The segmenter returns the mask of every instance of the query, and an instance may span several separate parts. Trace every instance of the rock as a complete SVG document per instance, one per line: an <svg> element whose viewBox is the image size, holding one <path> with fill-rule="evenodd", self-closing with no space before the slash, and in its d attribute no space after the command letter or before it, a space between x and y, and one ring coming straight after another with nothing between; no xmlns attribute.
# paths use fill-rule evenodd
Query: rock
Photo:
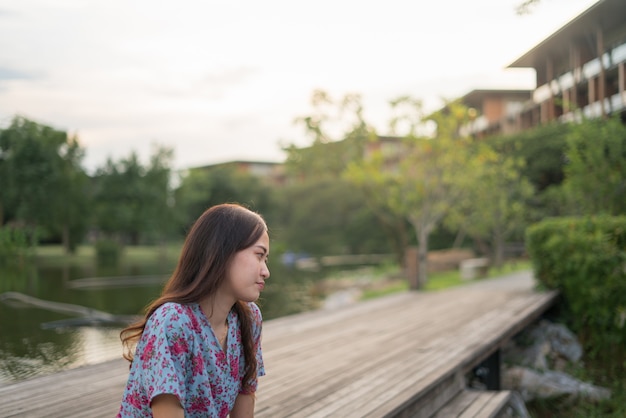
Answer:
<svg viewBox="0 0 626 418"><path fill-rule="evenodd" d="M508 389L517 391L526 402L538 398L551 398L566 395L573 398L581 397L591 401L597 401L610 398L611 394L610 390L581 381L565 373L548 370L541 372L524 367L514 366L503 369L502 378L502 385Z"/></svg>
<svg viewBox="0 0 626 418"><path fill-rule="evenodd" d="M508 346L504 353L504 356L507 362L530 367L537 370L543 370L552 369L563 370L568 363L574 363L580 360L582 356L582 348L575 335L568 329L564 325L556 324L543 320L536 326L524 333L519 339L523 343L515 343Z"/></svg>
<svg viewBox="0 0 626 418"><path fill-rule="evenodd" d="M508 406L512 411L508 414L512 417L519 418L531 418L530 414L527 409L524 400L521 395L517 392L513 391L509 400L509 404Z"/></svg>
<svg viewBox="0 0 626 418"><path fill-rule="evenodd" d="M574 398L580 397L592 401L597 401L609 398L611 394L610 390L581 381L563 372L570 365L580 361L582 357L582 348L574 333L562 325L543 320L535 326L523 333L503 349L504 364L510 365L504 367L501 374L502 386L507 389L519 392L523 399L527 401L539 398L551 398L563 396Z"/></svg>
<svg viewBox="0 0 626 418"><path fill-rule="evenodd" d="M575 334L571 332L568 328L561 324L555 324L544 320L539 323L538 327L531 331L531 335L545 335L552 348L552 351L572 362L578 362L582 356L582 348Z"/></svg>

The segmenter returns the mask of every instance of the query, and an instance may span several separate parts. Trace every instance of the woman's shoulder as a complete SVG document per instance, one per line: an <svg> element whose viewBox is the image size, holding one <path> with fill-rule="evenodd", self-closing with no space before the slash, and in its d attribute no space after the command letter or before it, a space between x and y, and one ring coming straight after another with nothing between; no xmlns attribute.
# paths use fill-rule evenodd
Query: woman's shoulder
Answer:
<svg viewBox="0 0 626 418"><path fill-rule="evenodd" d="M251 317L253 321L254 322L260 324L262 321L262 314L260 309L258 305L254 302L247 302L250 312Z"/></svg>
<svg viewBox="0 0 626 418"><path fill-rule="evenodd" d="M186 305L174 302L167 302L158 307L151 316L151 319L172 323L181 322L186 323L195 319L193 315L192 308L190 305Z"/></svg>

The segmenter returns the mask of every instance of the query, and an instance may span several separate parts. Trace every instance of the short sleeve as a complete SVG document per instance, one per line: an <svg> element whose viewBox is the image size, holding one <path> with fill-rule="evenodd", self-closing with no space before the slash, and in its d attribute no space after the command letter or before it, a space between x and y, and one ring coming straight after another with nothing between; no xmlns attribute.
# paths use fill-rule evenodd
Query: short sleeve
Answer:
<svg viewBox="0 0 626 418"><path fill-rule="evenodd" d="M252 379L249 383L250 390L246 391L242 390L241 393L246 394L252 393L256 391L258 386L258 377L264 376L266 374L264 366L261 343L262 331L262 315L260 309L256 304L251 302L249 304L252 322L252 333L256 355L257 365L257 378Z"/></svg>
<svg viewBox="0 0 626 418"><path fill-rule="evenodd" d="M185 372L190 352L189 345L185 331L188 327L185 322L187 316L182 314L182 306L173 304L164 304L153 313L147 322L142 337L142 344L138 345L135 359L140 361L141 375L143 379L143 386L146 390L146 394L150 402L159 394L172 394L178 397L180 401L184 406L186 397L185 388Z"/></svg>

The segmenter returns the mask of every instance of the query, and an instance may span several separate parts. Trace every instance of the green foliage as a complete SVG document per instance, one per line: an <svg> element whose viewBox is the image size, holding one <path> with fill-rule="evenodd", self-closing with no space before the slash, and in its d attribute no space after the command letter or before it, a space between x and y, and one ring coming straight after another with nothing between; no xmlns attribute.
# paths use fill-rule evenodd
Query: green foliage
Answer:
<svg viewBox="0 0 626 418"><path fill-rule="evenodd" d="M388 239L373 213L368 209L362 194L349 183L340 179L312 179L293 184L280 191L277 203L280 208L276 223L269 225L277 237L288 244L289 250L320 255L354 253L368 253L389 252Z"/></svg>
<svg viewBox="0 0 626 418"><path fill-rule="evenodd" d="M373 131L363 119L361 99L358 95L349 94L338 100L334 100L325 91L315 91L312 96L313 111L310 115L299 118L295 121L303 125L306 131L312 138L312 143L307 147L298 147L292 144L284 147L287 154L285 165L286 172L290 178L296 181L340 177L349 163L362 159L365 143L375 137Z"/></svg>
<svg viewBox="0 0 626 418"><path fill-rule="evenodd" d="M530 202L529 213L536 221L548 216L591 215L602 213L617 215L626 214L626 129L618 117L607 119L584 120L579 123L562 124L556 123L545 125L512 135L493 137L486 139L498 152L525 161L519 173L532 183L536 191Z"/></svg>
<svg viewBox="0 0 626 418"><path fill-rule="evenodd" d="M626 346L626 301L623 297L626 293L626 217L602 217L560 218L546 220L528 227L526 238L527 249L532 261L536 276L543 285L551 289L558 289L562 292L564 307L568 313L574 330L585 337L587 347L594 354L623 353Z"/></svg>
<svg viewBox="0 0 626 418"><path fill-rule="evenodd" d="M0 225L11 221L15 221L38 228L50 239L63 239L67 249L71 250L82 237L86 229L86 223L84 215L87 204L87 195L85 191L85 182L86 176L80 165L84 152L79 146L77 138L68 136L65 132L34 122L22 117L15 117L7 129L0 130L0 176L2 187L0 187Z"/></svg>
<svg viewBox="0 0 626 418"><path fill-rule="evenodd" d="M391 128L395 133L401 126L406 133L404 137L396 139L395 143L383 143L380 137L370 139L370 150L364 158L350 162L344 176L366 194L370 208L377 208L378 213L387 213L386 218L404 219L414 228L420 258L418 283L427 282L427 255L430 236L441 224L444 217L466 192L465 184L469 178L465 169L469 154L469 142L457 135L458 129L467 115L467 109L458 102L449 102L444 110L425 117L423 113L421 102L406 96L390 102L395 116L390 121ZM436 136L432 138L420 134L428 122L436 124Z"/></svg>
<svg viewBox="0 0 626 418"><path fill-rule="evenodd" d="M610 399L593 402L581 398L577 399L573 399L568 396L563 396L559 398L547 400L535 400L528 403L527 408L531 417L536 418L623 418L626 414L626 390L623 382L617 381L612 381L608 386L612 391Z"/></svg>
<svg viewBox="0 0 626 418"><path fill-rule="evenodd" d="M378 223L384 230L393 251L397 254L398 260L402 260L405 249L411 240L409 233L410 225L406 219L406 215L390 204L390 194L397 186L395 182L396 174L388 170L386 164L386 156L395 161L395 156L399 153L402 142L397 140L395 149L391 147L391 151L386 155L379 138L371 141L376 151L370 151L367 158L353 161L347 165L342 176L352 187L360 191L364 199L363 209L373 214L376 218Z"/></svg>
<svg viewBox="0 0 626 418"><path fill-rule="evenodd" d="M179 222L184 230L210 206L223 203L238 203L246 206L264 215L269 224L272 225L272 214L275 210L273 192L270 186L256 176L239 170L235 164L227 164L213 167L201 167L190 170L182 177L180 187L175 191L177 211L180 217Z"/></svg>
<svg viewBox="0 0 626 418"><path fill-rule="evenodd" d="M95 252L97 265L104 267L117 266L119 265L123 250L123 246L118 242L114 240L110 239L99 239L95 244Z"/></svg>
<svg viewBox="0 0 626 418"><path fill-rule="evenodd" d="M594 215L602 213L613 215L626 214L626 127L617 116L607 120L599 119L586 121L573 126L567 138L567 150L566 154L568 163L565 167L565 179L564 188L568 197L571 201L572 213L584 215Z"/></svg>
<svg viewBox="0 0 626 418"><path fill-rule="evenodd" d="M567 147L567 136L573 125L569 124L554 123L540 126L511 135L490 137L486 141L498 152L516 159L521 159L524 163L521 169L521 175L528 179L537 191L541 192L548 187L561 184L564 179L564 168L566 161L565 155Z"/></svg>
<svg viewBox="0 0 626 418"><path fill-rule="evenodd" d="M504 244L513 237L522 235L528 220L527 203L534 194L534 189L527 179L520 175L524 163L518 158L497 152L485 142L474 143L472 155L466 160L465 169L463 195L456 205L452 206L446 218L446 223L452 229L458 228L464 231L485 249L496 266L501 266L504 261Z"/></svg>
<svg viewBox="0 0 626 418"><path fill-rule="evenodd" d="M18 268L24 265L28 258L32 256L32 251L33 247L32 240L32 234L22 228L6 226L0 228L0 268Z"/></svg>
<svg viewBox="0 0 626 418"><path fill-rule="evenodd" d="M128 157L116 162L108 159L104 167L98 169L93 179L93 190L95 207L93 222L98 229L108 236L137 245L142 239L153 242L164 237L174 227L172 193L170 182L170 167L173 151L165 148L157 148L151 157L149 165L145 166L140 162L136 153L132 152Z"/></svg>
<svg viewBox="0 0 626 418"><path fill-rule="evenodd" d="M354 186L354 182L344 176L347 168L363 159L367 147L377 136L363 118L363 109L358 95L347 95L336 101L323 91L315 91L312 97L313 110L311 115L297 119L313 139L309 147L288 146L285 167L290 184L277 193L279 212L277 233L287 241L291 250L323 254L358 252L396 252L400 258L406 243L406 224L401 217L393 215L373 197L377 192Z"/></svg>

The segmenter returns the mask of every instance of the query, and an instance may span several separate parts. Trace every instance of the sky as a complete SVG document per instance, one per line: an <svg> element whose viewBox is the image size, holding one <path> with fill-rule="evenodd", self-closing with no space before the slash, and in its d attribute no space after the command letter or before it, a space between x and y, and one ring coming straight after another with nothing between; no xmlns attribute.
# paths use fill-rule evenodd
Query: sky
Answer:
<svg viewBox="0 0 626 418"><path fill-rule="evenodd" d="M475 89L534 89L535 77L533 69L506 69L508 65L597 1L593 0L542 0L528 15L517 15L514 8L522 0L385 0L263 0L1 0L0 5L0 128L5 127L18 115L75 134L85 151L84 166L89 172L105 165L107 159L120 160L134 152L146 163L157 146L173 148L175 169L239 160L283 162L285 145L305 146L311 143L302 126L293 121L314 111L309 101L313 91L320 88L336 99L355 93L362 97L365 117L381 135L388 134L389 100L408 95L422 101L426 110L437 110L445 99L460 97Z"/></svg>

